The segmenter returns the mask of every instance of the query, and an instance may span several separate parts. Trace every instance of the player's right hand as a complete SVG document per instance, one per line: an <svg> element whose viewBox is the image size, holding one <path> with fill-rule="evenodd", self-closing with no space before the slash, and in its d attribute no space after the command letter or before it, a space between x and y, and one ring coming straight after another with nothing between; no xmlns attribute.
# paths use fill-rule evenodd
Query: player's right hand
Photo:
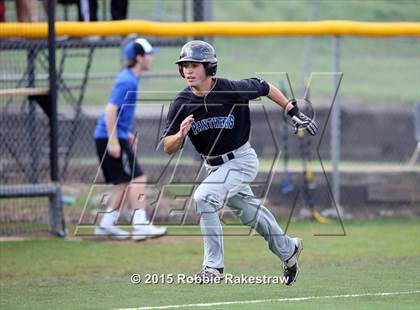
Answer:
<svg viewBox="0 0 420 310"><path fill-rule="evenodd" d="M107 151L110 156L114 158L120 158L121 154L121 148L120 144L108 144Z"/></svg>
<svg viewBox="0 0 420 310"><path fill-rule="evenodd" d="M180 126L180 132L183 138L185 138L186 137L188 133L191 128L192 123L194 120L193 115L191 114L183 120Z"/></svg>

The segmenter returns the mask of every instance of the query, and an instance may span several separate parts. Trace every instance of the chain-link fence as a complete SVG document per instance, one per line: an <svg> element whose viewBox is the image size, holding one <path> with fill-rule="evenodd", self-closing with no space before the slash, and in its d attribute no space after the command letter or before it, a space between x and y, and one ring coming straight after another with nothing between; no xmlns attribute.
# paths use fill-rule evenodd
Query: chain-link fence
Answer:
<svg viewBox="0 0 420 310"><path fill-rule="evenodd" d="M50 156L49 85L48 43L46 39L34 40L11 38L0 40L1 94L0 98L1 170L0 234L29 233L47 231L51 225L51 212L47 212L51 192L59 189L50 187L51 163ZM60 37L56 39L56 77L58 116L58 172L64 192L76 196L87 189L85 184L92 184L98 171L98 162L92 137L97 118L106 104L112 84L122 65L122 47L136 36L126 37L91 37L83 39L78 38ZM173 2L157 1L142 4L141 10L129 10L127 18L134 12L142 12L140 17L161 20L192 20L194 13L191 1L182 0ZM77 20L77 7L70 1L58 1L56 11L58 20ZM186 39L160 39L148 38L152 45L160 47L180 47ZM145 80L156 76L162 84L176 76L175 72L160 72L145 74ZM108 11L111 1L98 1L97 11L102 11L102 19L111 18ZM6 2L6 21L16 21L14 2ZM46 15L40 7L37 13L40 21L46 20ZM65 196L60 201L64 205L73 199ZM76 219L80 214L80 209L70 211ZM136 8L139 2L130 2L131 8ZM66 184L72 184L66 192ZM103 175L99 174L98 183Z"/></svg>
<svg viewBox="0 0 420 310"><path fill-rule="evenodd" d="M65 235L65 228L60 199L60 189L57 183L57 170L54 163L57 158L54 145L56 131L55 94L53 85L48 81L37 82L37 70L43 74L47 71L49 76L55 76L54 56L55 52L54 18L49 18L48 27L49 32L48 39L44 43L48 48L15 39L8 42L1 40L2 49L2 63L7 69L3 72L4 88L0 89L1 129L2 156L1 161L2 172L0 192L1 204L1 216L6 225L2 226L2 233L19 230L32 232L41 229L48 230L61 236ZM19 198L32 198L28 206L18 210ZM54 8L50 2L47 9L52 12ZM48 212L45 212L45 206L48 206ZM15 214L21 214L21 220ZM44 198L48 199L47 205Z"/></svg>

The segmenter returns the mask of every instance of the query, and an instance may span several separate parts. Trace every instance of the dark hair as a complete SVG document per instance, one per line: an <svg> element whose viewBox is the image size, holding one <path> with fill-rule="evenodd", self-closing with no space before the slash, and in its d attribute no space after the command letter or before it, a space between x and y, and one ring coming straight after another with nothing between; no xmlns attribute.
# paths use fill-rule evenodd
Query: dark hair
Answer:
<svg viewBox="0 0 420 310"><path fill-rule="evenodd" d="M134 46L136 58L139 55L143 57L144 57L145 53L145 51L142 46L141 44L135 43ZM129 68L131 68L135 66L137 62L136 59L127 59L124 65L124 67Z"/></svg>
<svg viewBox="0 0 420 310"><path fill-rule="evenodd" d="M135 41L134 47L136 54L137 55L145 56L143 55L145 55L145 51L142 45L136 42Z"/></svg>
<svg viewBox="0 0 420 310"><path fill-rule="evenodd" d="M124 67L127 68L133 68L137 63L136 59L127 59L125 62Z"/></svg>

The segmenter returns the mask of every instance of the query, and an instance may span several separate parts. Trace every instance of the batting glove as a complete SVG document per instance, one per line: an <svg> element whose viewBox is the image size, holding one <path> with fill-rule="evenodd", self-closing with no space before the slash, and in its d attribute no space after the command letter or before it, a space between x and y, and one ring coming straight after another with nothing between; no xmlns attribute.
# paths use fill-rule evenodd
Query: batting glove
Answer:
<svg viewBox="0 0 420 310"><path fill-rule="evenodd" d="M294 106L290 111L289 109L288 114L291 118L292 122L295 127L295 133L297 133L299 129L300 128L304 128L310 135L315 136L318 132L318 126L316 122L298 110L297 104L295 100L293 100L292 103Z"/></svg>

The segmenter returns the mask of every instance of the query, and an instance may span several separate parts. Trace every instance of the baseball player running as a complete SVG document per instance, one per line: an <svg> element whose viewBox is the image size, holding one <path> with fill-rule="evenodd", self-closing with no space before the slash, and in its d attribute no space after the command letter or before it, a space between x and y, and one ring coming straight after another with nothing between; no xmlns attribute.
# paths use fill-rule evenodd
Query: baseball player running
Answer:
<svg viewBox="0 0 420 310"><path fill-rule="evenodd" d="M203 269L196 275L197 283L206 283L219 281L224 278L224 258L223 235L218 212L226 205L238 215L242 223L252 227L265 238L271 251L283 262L284 275L287 285L294 284L299 274L298 259L303 247L302 240L285 235L268 209L255 197L249 185L257 175L259 163L256 153L248 141L250 132L250 119L249 100L265 95L287 111L296 130L303 127L312 135L316 135L318 130L315 122L299 111L295 100L288 100L281 91L266 81L256 78L252 78L236 81L215 77L217 68L217 60L214 48L206 42L194 40L189 42L182 47L179 59L176 63L180 74L189 85L177 95L170 107L162 140L165 152L171 154L177 152L182 146L187 135L195 148L202 156L208 175L195 191L194 196L197 214L200 218L200 226L204 241L204 250Z"/></svg>

